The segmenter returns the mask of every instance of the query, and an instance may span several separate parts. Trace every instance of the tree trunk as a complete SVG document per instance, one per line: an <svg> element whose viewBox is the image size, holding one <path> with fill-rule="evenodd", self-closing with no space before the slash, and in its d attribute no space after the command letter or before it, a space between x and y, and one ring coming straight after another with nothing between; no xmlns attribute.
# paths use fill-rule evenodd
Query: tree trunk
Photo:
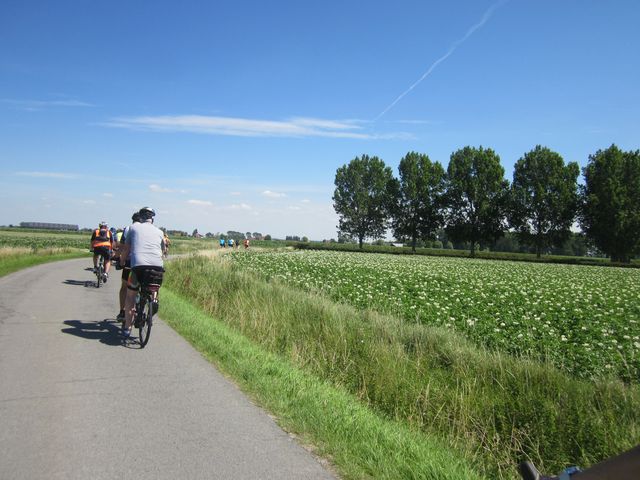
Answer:
<svg viewBox="0 0 640 480"><path fill-rule="evenodd" d="M626 264L630 263L630 256L625 253L612 253L611 256L611 262L620 263L626 263Z"/></svg>
<svg viewBox="0 0 640 480"><path fill-rule="evenodd" d="M472 240L471 243L470 255L471 257L475 257L475 247L476 243L475 240Z"/></svg>
<svg viewBox="0 0 640 480"><path fill-rule="evenodd" d="M359 248L362 249L363 247L363 239L364 237L362 236L357 237L359 238Z"/></svg>
<svg viewBox="0 0 640 480"><path fill-rule="evenodd" d="M412 252L415 253L416 249L417 238L414 236L413 235L412 242Z"/></svg>

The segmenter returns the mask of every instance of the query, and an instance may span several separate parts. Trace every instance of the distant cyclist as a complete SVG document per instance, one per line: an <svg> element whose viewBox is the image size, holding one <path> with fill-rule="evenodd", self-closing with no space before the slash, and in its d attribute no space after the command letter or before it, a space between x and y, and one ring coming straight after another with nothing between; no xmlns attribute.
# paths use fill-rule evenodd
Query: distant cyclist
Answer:
<svg viewBox="0 0 640 480"><path fill-rule="evenodd" d="M117 233L117 229L116 228L112 226L109 230L111 234L111 236L113 240L113 244L112 245L114 251L117 247L118 241Z"/></svg>
<svg viewBox="0 0 640 480"><path fill-rule="evenodd" d="M225 248L225 240L224 238L220 238L219 243L219 244L221 248Z"/></svg>
<svg viewBox="0 0 640 480"><path fill-rule="evenodd" d="M168 257L169 249L171 242L166 232L166 231L163 232L164 238L164 245L163 254L164 258L167 258Z"/></svg>
<svg viewBox="0 0 640 480"><path fill-rule="evenodd" d="M110 261L112 254L113 242L113 238L106 222L100 222L100 223L98 228L94 230L91 239L91 249L94 254L93 256L94 274L97 270L98 259L101 255L104 260L104 273L103 280L106 284L110 268Z"/></svg>
<svg viewBox="0 0 640 480"><path fill-rule="evenodd" d="M148 207L144 207L138 212L140 223L135 223L130 226L126 234L123 247L123 255L130 255L131 271L128 279L125 303L125 322L123 328L123 335L128 338L131 333L131 327L135 310L135 301L136 293L140 285L146 283L150 275L149 271L164 272L163 264L164 236L162 231L153 225L155 211Z"/></svg>

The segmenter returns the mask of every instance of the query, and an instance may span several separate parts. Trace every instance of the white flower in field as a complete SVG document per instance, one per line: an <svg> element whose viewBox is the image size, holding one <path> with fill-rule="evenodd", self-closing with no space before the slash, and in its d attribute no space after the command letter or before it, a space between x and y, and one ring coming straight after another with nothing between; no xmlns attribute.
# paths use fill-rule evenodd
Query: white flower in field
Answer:
<svg viewBox="0 0 640 480"><path fill-rule="evenodd" d="M522 338L523 336L523 334L521 333L516 337L518 338Z"/></svg>
<svg viewBox="0 0 640 480"><path fill-rule="evenodd" d="M500 332L501 331L500 328L494 328L494 332Z"/></svg>
<svg viewBox="0 0 640 480"><path fill-rule="evenodd" d="M476 323L474 319L467 319L466 324L467 322L467 325L471 327L475 325L475 323Z"/></svg>
<svg viewBox="0 0 640 480"><path fill-rule="evenodd" d="M640 349L640 342L634 342L634 344L635 348Z"/></svg>
<svg viewBox="0 0 640 480"><path fill-rule="evenodd" d="M565 342L568 341L567 337L565 335L561 335L561 341Z"/></svg>

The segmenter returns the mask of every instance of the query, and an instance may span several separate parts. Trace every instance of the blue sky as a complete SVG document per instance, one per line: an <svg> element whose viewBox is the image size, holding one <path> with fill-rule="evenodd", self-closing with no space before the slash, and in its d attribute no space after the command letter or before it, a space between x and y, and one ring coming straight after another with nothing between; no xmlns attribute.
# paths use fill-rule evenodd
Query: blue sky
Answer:
<svg viewBox="0 0 640 480"><path fill-rule="evenodd" d="M118 227L127 224L133 211L145 205L157 209L157 225L192 232L256 231L276 237L299 235L313 239L336 238L337 219L331 201L336 169L363 154L381 157L397 176L397 164L408 151L419 151L446 166L452 152L467 145L491 147L500 155L507 179L511 180L514 162L539 143L584 166L589 155L614 143L627 151L640 148L640 38L637 34L640 2L587 0L309 1L116 1L108 2L3 0L0 13L0 226L27 221L75 223L88 228L103 219Z"/></svg>

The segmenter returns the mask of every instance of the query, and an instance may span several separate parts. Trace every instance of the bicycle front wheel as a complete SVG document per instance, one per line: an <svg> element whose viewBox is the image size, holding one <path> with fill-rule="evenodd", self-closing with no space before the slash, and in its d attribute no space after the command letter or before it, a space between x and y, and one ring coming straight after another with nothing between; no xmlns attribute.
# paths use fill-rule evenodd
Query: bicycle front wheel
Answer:
<svg viewBox="0 0 640 480"><path fill-rule="evenodd" d="M149 340L151 330L153 313L152 308L152 302L147 298L141 306L141 309L138 326L139 338L141 348L145 347Z"/></svg>

